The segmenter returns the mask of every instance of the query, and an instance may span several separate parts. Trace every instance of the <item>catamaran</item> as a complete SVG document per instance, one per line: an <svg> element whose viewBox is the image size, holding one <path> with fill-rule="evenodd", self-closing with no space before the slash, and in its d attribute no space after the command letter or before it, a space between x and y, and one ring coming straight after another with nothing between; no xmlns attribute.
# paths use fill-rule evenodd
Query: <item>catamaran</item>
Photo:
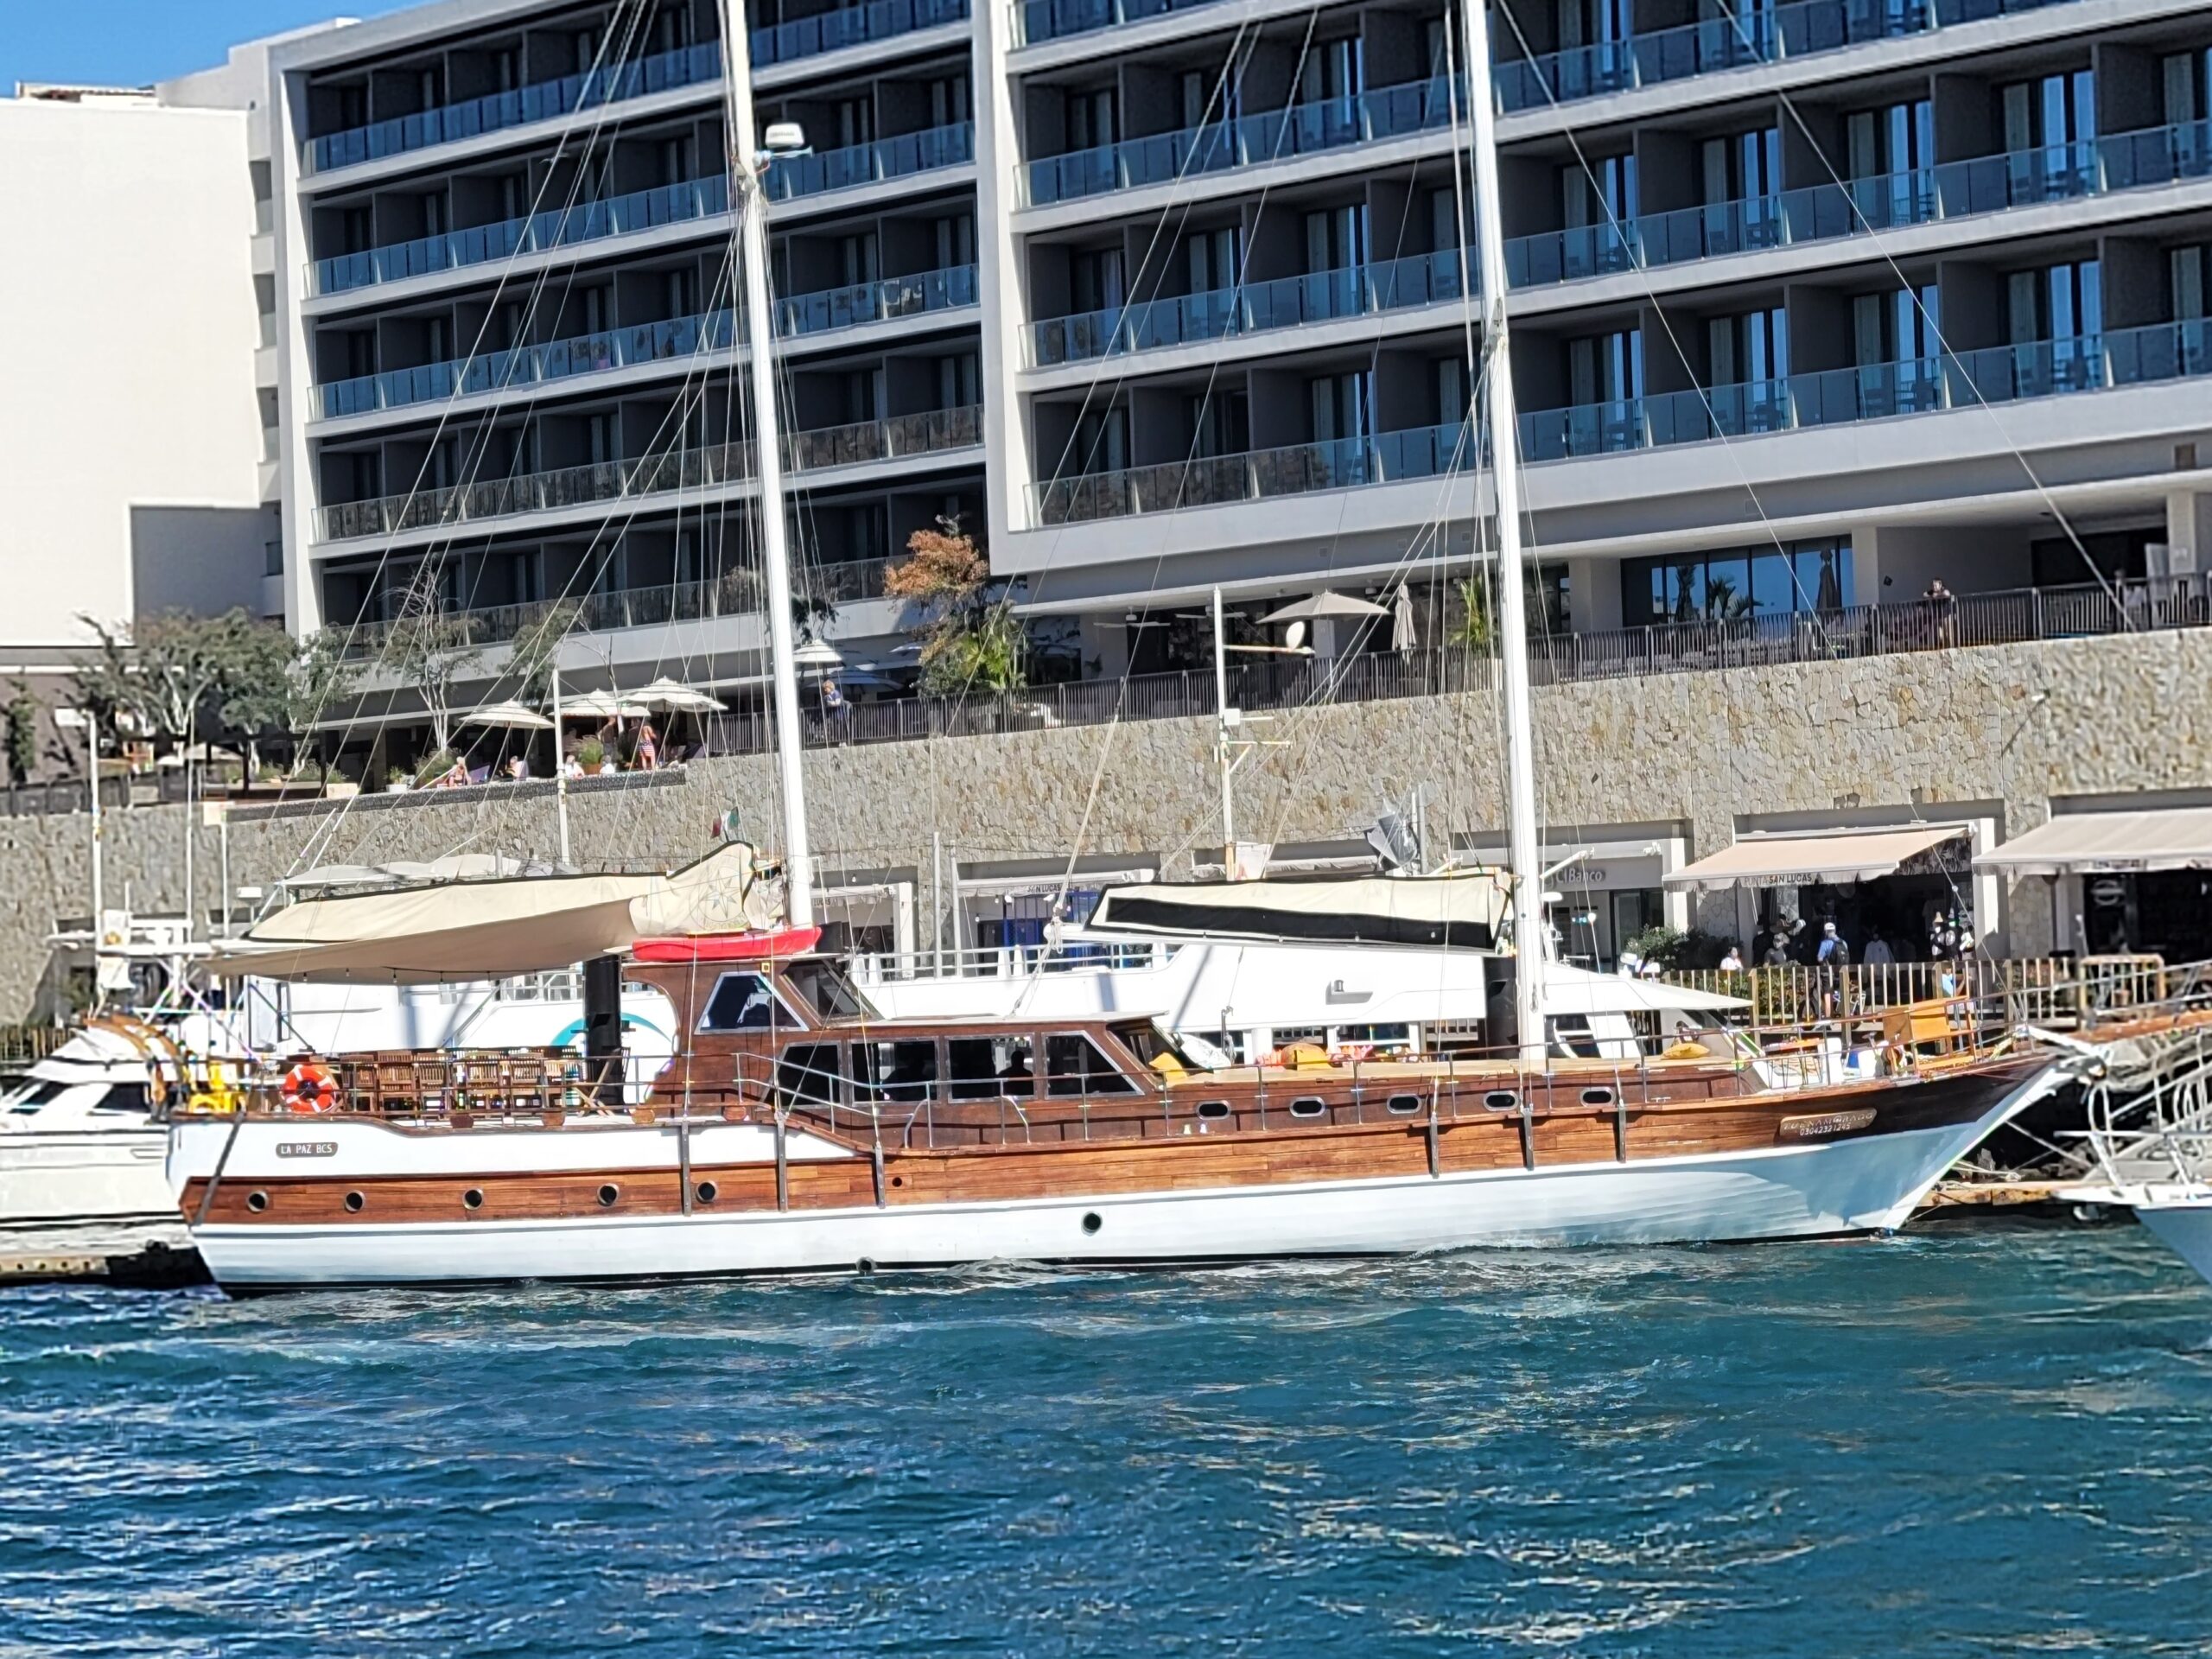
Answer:
<svg viewBox="0 0 2212 1659"><path fill-rule="evenodd" d="M1855 1047L1790 1033L1716 1046L1684 1033L1630 1052L1559 1053L1548 1038L1540 949L1516 951L1514 918L1541 916L1515 442L1486 36L1478 0L1463 4L1483 292L1485 423L1492 439L1510 872L1473 903L1414 877L1385 884L1418 934L1482 957L1492 986L1490 1053L1396 1056L1286 1049L1211 1068L1155 1020L1103 1012L887 1019L816 949L767 302L766 239L744 34L725 15L728 116L747 297L763 560L785 845L779 861L734 844L673 873L466 882L426 893L314 899L274 913L216 955L217 971L309 982L424 983L584 967L586 1052L417 1051L334 1063L315 1078L257 1079L232 1111L181 1114L171 1132L166 1179L212 1274L234 1293L319 1286L860 1271L1010 1261L1150 1264L1518 1245L1767 1239L1893 1229L1958 1155L2069 1077L2072 1058L2024 1040L1947 1027L1932 1039ZM622 1064L613 1010L625 979L657 989L676 1010L679 1050L642 1088ZM1262 883L1213 889L1227 908L1280 913L1296 906Z"/></svg>

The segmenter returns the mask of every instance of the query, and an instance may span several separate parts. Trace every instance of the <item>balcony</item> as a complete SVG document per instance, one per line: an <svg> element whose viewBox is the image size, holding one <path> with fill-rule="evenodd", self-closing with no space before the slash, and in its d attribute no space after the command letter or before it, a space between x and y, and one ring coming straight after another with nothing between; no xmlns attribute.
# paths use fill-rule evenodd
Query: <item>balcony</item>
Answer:
<svg viewBox="0 0 2212 1659"><path fill-rule="evenodd" d="M787 200L893 180L973 162L973 124L964 122L887 138L870 143L779 160L765 175L766 193L772 200Z"/></svg>
<svg viewBox="0 0 2212 1659"><path fill-rule="evenodd" d="M871 0L870 3L839 7L787 23L753 30L749 35L751 58L754 71L851 47L878 42L938 26L964 21L970 16L969 0Z"/></svg>
<svg viewBox="0 0 2212 1659"><path fill-rule="evenodd" d="M718 173L701 179L598 200L314 262L308 270L309 295L327 296L637 232L726 213L729 207L727 177Z"/></svg>
<svg viewBox="0 0 2212 1659"><path fill-rule="evenodd" d="M728 572L718 579L591 593L569 601L545 601L451 612L445 616L468 645L480 649L508 643L550 617L573 607L575 632L605 632L758 613L764 601L765 586L758 570L747 567ZM883 597L887 558L809 567L794 574L806 598L835 605ZM345 655L372 659L381 653L391 631L391 622L364 620L346 630Z"/></svg>
<svg viewBox="0 0 2212 1659"><path fill-rule="evenodd" d="M319 419L334 419L613 372L654 362L677 362L734 349L736 314L724 310L327 384L320 389ZM781 338L802 337L976 304L976 268L964 266L791 297L776 303L777 331Z"/></svg>
<svg viewBox="0 0 2212 1659"><path fill-rule="evenodd" d="M579 111L720 79L721 58L719 42L708 42L618 65L609 66L308 140L302 146L302 170L312 175L568 116Z"/></svg>
<svg viewBox="0 0 2212 1659"><path fill-rule="evenodd" d="M1743 67L1809 55L2067 3L2069 0L1804 0L1764 10L1748 6L1738 17L1722 17L1523 59L1512 56L1510 30L1499 41L1494 79L1501 110L1511 113Z"/></svg>
<svg viewBox="0 0 2212 1659"><path fill-rule="evenodd" d="M1032 325L1032 366L1044 367L1187 345L1458 300L1463 296L1461 250L1452 249L1380 264L1350 267L1052 319Z"/></svg>
<svg viewBox="0 0 2212 1659"><path fill-rule="evenodd" d="M754 476L754 445L744 441L658 454L634 461L601 462L323 506L316 516L317 540L325 543L435 530L680 493L714 491L747 483ZM979 448L982 441L982 407L971 405L787 435L784 441L784 466L794 474Z"/></svg>
<svg viewBox="0 0 2212 1659"><path fill-rule="evenodd" d="M1016 175L1024 205L1033 207L1142 186L1180 181L1191 177L1417 134L1449 126L1452 118L1452 81L1442 77L1351 96L1292 105L1280 110L1032 161Z"/></svg>
<svg viewBox="0 0 2212 1659"><path fill-rule="evenodd" d="M2212 375L2212 320L2195 319L2072 338L1956 353L1949 358L1907 360L1528 414L1520 423L1524 456L1536 461L1583 457L1761 434Z"/></svg>
<svg viewBox="0 0 2212 1659"><path fill-rule="evenodd" d="M1357 438L1309 443L1240 454L1201 458L1059 479L1031 488L1039 524L1050 526L1445 476L1471 466L1468 423L1459 423Z"/></svg>
<svg viewBox="0 0 2212 1659"><path fill-rule="evenodd" d="M1936 166L1516 238L1506 245L1508 280L1520 289L1802 243L2212 176L2212 122L2201 121L1944 163Z"/></svg>
<svg viewBox="0 0 2212 1659"><path fill-rule="evenodd" d="M1216 3L1216 0L1015 0L1011 8L1014 22L1014 46L1020 47L1079 35Z"/></svg>

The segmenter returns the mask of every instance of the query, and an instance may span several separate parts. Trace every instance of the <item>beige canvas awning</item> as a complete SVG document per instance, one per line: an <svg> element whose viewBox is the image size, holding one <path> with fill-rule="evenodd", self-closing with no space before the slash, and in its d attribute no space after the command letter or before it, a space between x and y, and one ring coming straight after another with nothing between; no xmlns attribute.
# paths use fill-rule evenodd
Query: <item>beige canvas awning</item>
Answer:
<svg viewBox="0 0 2212 1659"><path fill-rule="evenodd" d="M2074 812L2060 815L1974 860L1977 868L2011 874L2053 875L2068 872L2121 873L2212 868L2212 807Z"/></svg>
<svg viewBox="0 0 2212 1659"><path fill-rule="evenodd" d="M1892 875L1904 861L1967 833L1965 826L1951 823L1807 835L1757 835L1745 836L1727 848L1664 876L1666 886L1700 889L1736 886L1782 887L1843 884Z"/></svg>
<svg viewBox="0 0 2212 1659"><path fill-rule="evenodd" d="M238 938L219 944L213 959L216 973L320 982L423 983L493 979L565 968L594 957L625 950L641 938L756 931L780 925L781 882L755 878L753 849L734 843L672 874L556 875L454 883L302 902L275 912Z"/></svg>
<svg viewBox="0 0 2212 1659"><path fill-rule="evenodd" d="M1114 887L1103 894L1088 925L1087 932L1239 938L1268 941L1380 944L1489 949L1496 944L1506 900L1497 876L1483 872L1437 876L1270 878L1239 883L1160 884Z"/></svg>

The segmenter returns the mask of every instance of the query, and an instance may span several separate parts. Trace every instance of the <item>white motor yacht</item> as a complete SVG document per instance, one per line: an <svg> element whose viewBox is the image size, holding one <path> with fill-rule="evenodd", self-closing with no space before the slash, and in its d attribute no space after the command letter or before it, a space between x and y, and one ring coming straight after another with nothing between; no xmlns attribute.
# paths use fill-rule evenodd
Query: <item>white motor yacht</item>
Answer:
<svg viewBox="0 0 2212 1659"><path fill-rule="evenodd" d="M168 1131L152 1111L147 1058L142 1048L118 1032L96 1028L79 1032L48 1058L40 1060L0 1100L0 1226L14 1228L174 1222L177 1215L162 1173Z"/></svg>

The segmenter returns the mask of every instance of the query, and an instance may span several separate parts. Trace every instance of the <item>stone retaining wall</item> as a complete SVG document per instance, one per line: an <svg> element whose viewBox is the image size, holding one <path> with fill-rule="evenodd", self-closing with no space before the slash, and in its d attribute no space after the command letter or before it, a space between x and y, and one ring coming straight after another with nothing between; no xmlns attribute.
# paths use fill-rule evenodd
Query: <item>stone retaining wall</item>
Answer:
<svg viewBox="0 0 2212 1659"><path fill-rule="evenodd" d="M1546 822L1556 827L1672 820L1684 827L1694 857L1728 843L1739 817L1892 807L1941 818L1945 803L1999 804L2005 836L2043 822L2051 797L2212 786L2212 633L2177 632L1588 683L1537 692L1538 760ZM933 830L961 862L1066 853L1160 854L1171 876L1215 854L1218 813L1211 721L1161 721L810 753L806 762L817 855L839 865L930 870ZM1311 709L1249 728L1286 746L1263 752L1239 779L1240 830L1249 837L1292 842L1357 835L1386 802L1432 785L1431 823L1458 832L1500 823L1496 700L1485 693ZM231 885L262 885L310 864L431 858L462 850L550 857L556 843L553 791L490 788L443 799L264 816L228 827ZM735 806L751 838L779 845L770 759L751 756L696 764L682 785L580 792L570 800L572 847L579 861L683 860L706 850L716 817ZM87 820L81 815L0 823L0 1017L26 1013L49 968L48 938L58 920L89 914ZM186 839L193 837L193 897L206 912L219 907L219 832L170 807L110 814L105 839L109 904L172 913L185 905ZM2018 952L2048 946L2050 908L2037 880L2000 919ZM1732 928L1734 899L1724 893L1700 900L1708 925Z"/></svg>

